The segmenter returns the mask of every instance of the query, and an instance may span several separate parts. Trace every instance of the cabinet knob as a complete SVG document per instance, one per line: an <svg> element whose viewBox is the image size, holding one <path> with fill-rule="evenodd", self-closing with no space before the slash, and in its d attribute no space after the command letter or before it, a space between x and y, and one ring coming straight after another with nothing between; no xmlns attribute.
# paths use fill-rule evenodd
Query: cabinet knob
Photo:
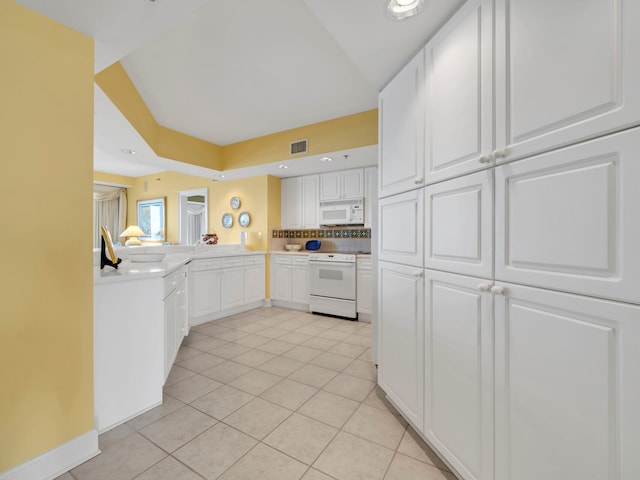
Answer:
<svg viewBox="0 0 640 480"><path fill-rule="evenodd" d="M422 177L416 177L414 180L414 184L423 184L424 182L424 178Z"/></svg>
<svg viewBox="0 0 640 480"><path fill-rule="evenodd" d="M477 286L478 290L482 292L487 292L491 290L491 284L482 283Z"/></svg>
<svg viewBox="0 0 640 480"><path fill-rule="evenodd" d="M495 295L504 295L506 294L506 290L504 287L500 286L494 286L492 287L491 288L491 293Z"/></svg>
<svg viewBox="0 0 640 480"><path fill-rule="evenodd" d="M478 159L479 163L483 164L490 163L492 160L492 156L490 155L483 155Z"/></svg>
<svg viewBox="0 0 640 480"><path fill-rule="evenodd" d="M505 158L507 155L507 150L505 149L501 149L503 150L497 150L493 152L493 157L496 159Z"/></svg>
<svg viewBox="0 0 640 480"><path fill-rule="evenodd" d="M415 271L414 273L414 277L419 278L421 278L423 275L423 271L419 270L421 271Z"/></svg>

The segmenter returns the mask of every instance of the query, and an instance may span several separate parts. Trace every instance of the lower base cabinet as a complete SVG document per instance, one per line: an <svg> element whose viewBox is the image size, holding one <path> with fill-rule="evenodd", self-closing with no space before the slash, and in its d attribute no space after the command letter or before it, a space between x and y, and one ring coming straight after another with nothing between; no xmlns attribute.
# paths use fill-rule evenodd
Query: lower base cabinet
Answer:
<svg viewBox="0 0 640 480"><path fill-rule="evenodd" d="M416 268L379 262L380 347L379 384L402 413L463 480L637 480L640 476L640 457L637 453L640 437L640 306L443 272L424 270L424 280Z"/></svg>
<svg viewBox="0 0 640 480"><path fill-rule="evenodd" d="M640 364L640 307L627 304L504 283L497 286L505 291L495 297L496 336L495 341L496 433L495 480L563 480L567 479L592 480L634 480L640 478Z"/></svg>
<svg viewBox="0 0 640 480"><path fill-rule="evenodd" d="M423 347L424 323L423 317L424 301L424 284L423 271L418 268L386 262L378 262L378 279L379 285L378 310L381 321L379 327L378 381L389 397L416 429L423 430L424 392L424 351Z"/></svg>
<svg viewBox="0 0 640 480"><path fill-rule="evenodd" d="M184 337L187 333L187 326L186 267L181 267L164 278L164 286L165 296L163 300L164 308L164 378L166 381Z"/></svg>
<svg viewBox="0 0 640 480"><path fill-rule="evenodd" d="M309 256L305 254L271 254L271 300L276 301L276 305L304 309L308 309L309 301L309 281L308 277L309 273Z"/></svg>
<svg viewBox="0 0 640 480"><path fill-rule="evenodd" d="M483 285L488 286L488 282L471 277L440 272L425 270L425 419L424 436L466 480L493 479L493 410L494 406L493 385L493 298Z"/></svg>
<svg viewBox="0 0 640 480"><path fill-rule="evenodd" d="M254 254L193 260L189 265L189 290L188 313L188 325L196 325L261 306L265 298L265 254Z"/></svg>

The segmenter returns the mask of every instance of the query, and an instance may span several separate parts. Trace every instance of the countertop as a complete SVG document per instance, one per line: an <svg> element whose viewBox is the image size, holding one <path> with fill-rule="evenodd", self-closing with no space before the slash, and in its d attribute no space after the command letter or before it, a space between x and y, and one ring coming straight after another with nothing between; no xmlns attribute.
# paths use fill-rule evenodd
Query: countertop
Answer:
<svg viewBox="0 0 640 480"><path fill-rule="evenodd" d="M209 249L209 247L201 247L201 249L181 250L175 253L167 253L161 262L133 262L127 258L127 252L133 252L133 250L125 250L119 249L115 252L123 260L116 269L107 265L101 270L99 266L99 256L97 266L94 264L94 285L117 282L141 280L164 277L192 261L200 259L243 256L264 255L265 251L253 251L233 249ZM135 250L136 253L166 253L158 250L163 247L141 247ZM154 249L142 251L142 248Z"/></svg>
<svg viewBox="0 0 640 480"><path fill-rule="evenodd" d="M274 255L274 254L281 255L307 255L315 253L339 253L354 254L359 257L362 256L369 256L372 254L369 252L350 252L316 251L310 251L306 250L296 251L276 250L272 250L267 253Z"/></svg>

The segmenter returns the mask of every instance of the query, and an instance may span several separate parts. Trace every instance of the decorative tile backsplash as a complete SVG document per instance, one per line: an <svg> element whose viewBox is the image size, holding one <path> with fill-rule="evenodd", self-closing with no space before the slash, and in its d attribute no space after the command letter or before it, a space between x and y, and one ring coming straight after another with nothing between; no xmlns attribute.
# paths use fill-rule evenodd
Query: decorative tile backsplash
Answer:
<svg viewBox="0 0 640 480"><path fill-rule="evenodd" d="M371 238L371 228L329 228L327 229L294 230L284 229L274 229L272 232L272 238L289 238L312 239L322 239L326 238L335 239L358 239Z"/></svg>

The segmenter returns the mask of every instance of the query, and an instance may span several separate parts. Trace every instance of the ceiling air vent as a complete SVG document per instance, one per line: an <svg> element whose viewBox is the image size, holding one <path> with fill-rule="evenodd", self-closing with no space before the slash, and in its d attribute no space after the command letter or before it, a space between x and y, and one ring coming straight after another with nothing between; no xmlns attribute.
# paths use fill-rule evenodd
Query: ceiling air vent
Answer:
<svg viewBox="0 0 640 480"><path fill-rule="evenodd" d="M308 152L308 140L306 139L301 139L303 140L298 140L290 143L290 155L294 155Z"/></svg>

